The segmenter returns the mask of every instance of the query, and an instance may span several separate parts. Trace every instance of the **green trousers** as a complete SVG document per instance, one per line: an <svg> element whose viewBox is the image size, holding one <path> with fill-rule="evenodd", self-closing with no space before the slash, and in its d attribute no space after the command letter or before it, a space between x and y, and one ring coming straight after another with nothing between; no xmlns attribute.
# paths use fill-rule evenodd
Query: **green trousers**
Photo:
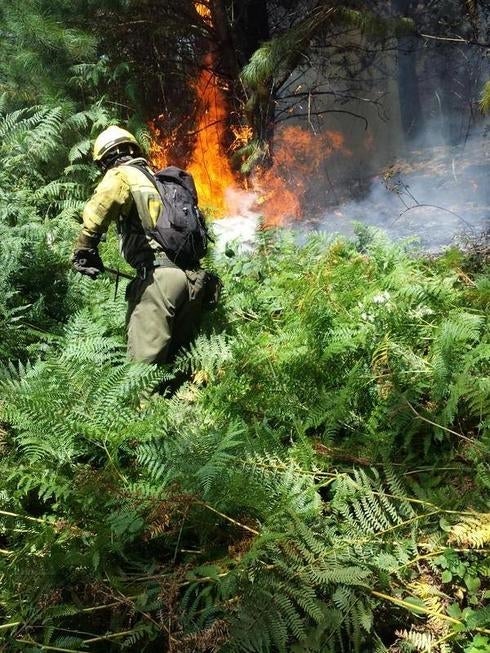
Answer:
<svg viewBox="0 0 490 653"><path fill-rule="evenodd" d="M126 298L128 302L127 320L128 342L128 355L131 360L152 363L163 363L169 360L181 346L189 344L199 325L202 309L205 274L205 270L196 270L184 271L176 267L156 267L145 279L137 278L130 282L126 291Z"/></svg>

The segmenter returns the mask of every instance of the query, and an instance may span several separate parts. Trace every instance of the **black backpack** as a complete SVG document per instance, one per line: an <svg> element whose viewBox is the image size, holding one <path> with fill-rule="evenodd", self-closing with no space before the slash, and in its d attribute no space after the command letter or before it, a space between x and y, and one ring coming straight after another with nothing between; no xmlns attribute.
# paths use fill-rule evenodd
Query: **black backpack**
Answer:
<svg viewBox="0 0 490 653"><path fill-rule="evenodd" d="M192 176L180 168L172 166L160 170L153 175L145 166L137 166L152 182L158 191L163 203L163 207L153 229L144 229L164 250L170 260L180 267L192 267L206 254L209 237L206 227L204 217L198 206L198 199L195 184Z"/></svg>

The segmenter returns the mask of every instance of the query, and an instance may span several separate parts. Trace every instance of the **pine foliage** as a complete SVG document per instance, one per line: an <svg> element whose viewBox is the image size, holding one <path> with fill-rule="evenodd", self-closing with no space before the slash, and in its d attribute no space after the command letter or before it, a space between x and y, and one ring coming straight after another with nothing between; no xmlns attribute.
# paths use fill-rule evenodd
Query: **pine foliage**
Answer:
<svg viewBox="0 0 490 653"><path fill-rule="evenodd" d="M484 113L490 113L490 81L487 81L484 86L482 91L480 104L481 108Z"/></svg>
<svg viewBox="0 0 490 653"><path fill-rule="evenodd" d="M309 43L321 33L325 33L327 29L340 24L345 26L357 28L362 32L377 36L410 30L411 26L410 21L404 20L396 21L385 18L365 10L359 10L355 6L349 7L347 2L346 6L337 7L333 5L318 5L301 20L291 28L267 42L254 52L249 62L242 71L242 79L248 88L255 89L266 86L274 80L280 79L284 73L289 74L300 63L308 48Z"/></svg>

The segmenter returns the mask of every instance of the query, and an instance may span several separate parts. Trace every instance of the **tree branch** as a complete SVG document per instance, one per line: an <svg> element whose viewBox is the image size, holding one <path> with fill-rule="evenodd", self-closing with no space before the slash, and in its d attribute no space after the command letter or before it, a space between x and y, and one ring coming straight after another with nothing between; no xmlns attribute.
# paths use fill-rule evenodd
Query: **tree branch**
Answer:
<svg viewBox="0 0 490 653"><path fill-rule="evenodd" d="M486 49L490 47L490 42L483 42L473 39L466 39L460 36L456 37L446 37L434 35L423 33L419 33L418 36L428 39L441 41L448 42L459 43L467 45L473 45L484 48Z"/></svg>
<svg viewBox="0 0 490 653"><path fill-rule="evenodd" d="M359 119L363 121L365 125L363 129L367 130L369 125L368 121L365 117L355 113L347 110L333 109L329 109L323 111L304 113L299 114L299 113L290 114L284 117L277 120L277 122L282 122L291 119L301 117L316 116L323 115L329 113L339 113L346 114Z"/></svg>

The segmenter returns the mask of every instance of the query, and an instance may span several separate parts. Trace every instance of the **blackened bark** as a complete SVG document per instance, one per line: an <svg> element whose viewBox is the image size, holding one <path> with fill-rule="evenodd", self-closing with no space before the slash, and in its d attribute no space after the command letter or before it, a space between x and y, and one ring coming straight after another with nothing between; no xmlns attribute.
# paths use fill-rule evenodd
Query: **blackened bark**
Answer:
<svg viewBox="0 0 490 653"><path fill-rule="evenodd" d="M266 0L232 0L232 8L234 16L234 30L237 50L240 66L243 67L249 60L251 56L260 46L264 42L270 39L269 24L269 19Z"/></svg>
<svg viewBox="0 0 490 653"><path fill-rule="evenodd" d="M212 22L216 36L215 42L209 45L217 52L217 64L218 68L217 73L229 79L233 87L238 78L241 68L238 55L236 48L233 30L229 16L228 0L212 0L211 7Z"/></svg>
<svg viewBox="0 0 490 653"><path fill-rule="evenodd" d="M268 4L267 0L211 0L213 28L217 36L216 43L212 43L217 52L217 72L228 80L227 91L231 109L230 113L231 121L240 127L244 116L254 133L254 141L259 142L264 153L260 163L268 163L274 127L274 103L270 88L256 88L251 95L246 95L240 80L240 72L255 51L270 38L269 25ZM238 164L241 156L237 156Z"/></svg>
<svg viewBox="0 0 490 653"><path fill-rule="evenodd" d="M233 80L237 80L240 71L255 51L259 48L262 43L270 38L267 5L267 0L212 0L211 5L212 22L216 38L213 44L217 51L222 69L223 74Z"/></svg>
<svg viewBox="0 0 490 653"><path fill-rule="evenodd" d="M237 53L241 67L245 66L254 52L266 41L270 39L268 5L267 0L232 0L234 15L234 30ZM253 131L254 139L258 146L257 153L261 152L255 162L264 166L270 165L272 161L272 154L271 150L274 132L274 99L272 89L258 86L247 99L245 106L245 113L247 120Z"/></svg>

